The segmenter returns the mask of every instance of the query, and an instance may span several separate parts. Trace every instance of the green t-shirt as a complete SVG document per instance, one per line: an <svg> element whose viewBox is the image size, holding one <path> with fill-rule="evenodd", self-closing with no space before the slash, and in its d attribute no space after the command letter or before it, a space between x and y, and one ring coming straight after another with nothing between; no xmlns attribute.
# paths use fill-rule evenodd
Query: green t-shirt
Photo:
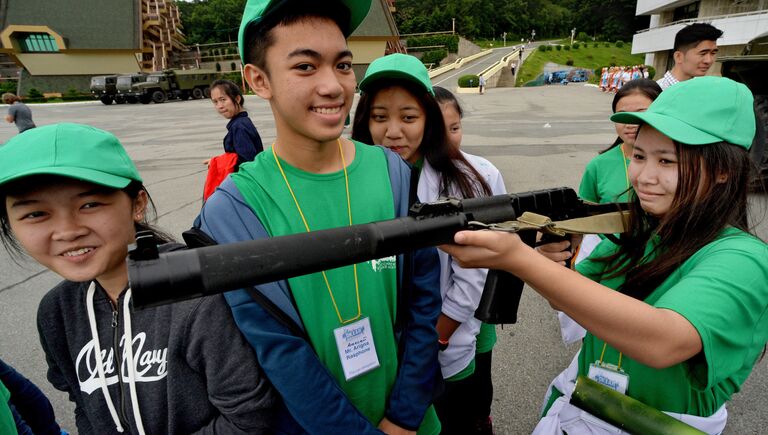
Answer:
<svg viewBox="0 0 768 435"><path fill-rule="evenodd" d="M17 433L16 425L9 405L10 393L1 381L0 383L0 434L16 435Z"/></svg>
<svg viewBox="0 0 768 435"><path fill-rule="evenodd" d="M622 367L629 376L628 395L659 410L707 417L715 412L737 392L752 370L768 338L768 245L754 237L733 227L723 231L718 239L699 250L670 275L645 301L655 307L673 310L687 319L698 330L703 346L702 352L689 360L665 369L654 369L639 363L624 355L622 359ZM597 247L590 257L576 267L580 273L615 290L623 281L623 277L606 280L599 279L606 264L591 260L610 253L617 247L611 243L603 242ZM605 342L588 333L583 342L579 363L579 374L586 374L590 364L599 359ZM604 362L617 364L619 352L607 345Z"/></svg>
<svg viewBox="0 0 768 435"><path fill-rule="evenodd" d="M316 273L289 279L290 288L312 345L322 363L329 370L352 403L376 426L384 416L388 397L397 375L398 361L394 328L397 298L397 278L395 256L357 264L357 275L362 316L370 319L371 329L380 367L346 382L333 331L341 325L322 273ZM270 235L276 236L307 232L301 216L276 163L272 149L268 149L251 162L243 164L233 180ZM382 149L355 142L356 150L355 158L347 167L349 182L350 206L353 225L395 218L395 210L386 157ZM280 163L309 227L313 231L350 225L349 220L344 171L326 174L309 173L291 166L281 159ZM340 314L345 321L357 316L357 301L353 266L347 266L326 271L326 275ZM431 406L419 430L420 434L433 434L439 432L440 425Z"/></svg>
<svg viewBox="0 0 768 435"><path fill-rule="evenodd" d="M591 160L587 165L579 187L579 196L583 199L597 203L622 202L628 201L627 189L631 187L628 177L627 170L630 160L625 158L620 145L600 154Z"/></svg>

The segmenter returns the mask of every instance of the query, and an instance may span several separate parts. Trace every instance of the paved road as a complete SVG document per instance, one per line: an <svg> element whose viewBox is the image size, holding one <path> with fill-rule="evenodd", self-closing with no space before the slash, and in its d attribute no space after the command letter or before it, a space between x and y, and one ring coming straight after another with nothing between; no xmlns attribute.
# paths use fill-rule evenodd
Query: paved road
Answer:
<svg viewBox="0 0 768 435"><path fill-rule="evenodd" d="M613 141L615 133L608 119L611 97L591 87L570 85L537 88L491 89L484 95L462 95L461 99L466 112L464 146L465 151L489 158L502 171L509 192L556 186L577 186L584 166L597 151ZM208 101L186 101L157 105L109 106L93 103L33 107L35 119L40 125L61 121L84 122L112 131L120 138L137 164L158 207L160 225L177 236L188 227L199 209L204 175L202 160L220 152L226 122L217 115ZM499 341L494 352L495 399L493 412L498 434L529 434L537 419L541 398L549 381L568 363L577 347L564 347L560 341L555 317L547 304L528 288L523 297L518 324L499 328ZM0 260L0 355L44 388L53 400L57 413L68 429L74 428L71 406L63 394L53 391L45 380L45 368L35 329L36 306L43 294L58 281L57 277L25 262L16 266L3 251ZM768 360L764 359L731 404L729 434L763 434L768 424ZM268 106L255 97L247 97L246 105L266 144L270 144L275 134ZM4 124L0 126L0 144L16 133L12 126ZM764 197L754 198L764 218L768 203ZM764 238L768 236L768 225L764 219L758 229Z"/></svg>

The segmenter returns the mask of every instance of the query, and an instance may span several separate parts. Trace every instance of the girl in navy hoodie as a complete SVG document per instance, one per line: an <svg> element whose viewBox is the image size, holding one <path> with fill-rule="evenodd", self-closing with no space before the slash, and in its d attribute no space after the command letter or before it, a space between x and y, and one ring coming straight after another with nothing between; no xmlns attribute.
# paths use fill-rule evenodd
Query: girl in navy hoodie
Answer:
<svg viewBox="0 0 768 435"><path fill-rule="evenodd" d="M22 251L65 279L43 298L38 309L38 330L48 364L48 379L55 388L67 392L75 405L76 423L80 435L123 433L139 434L240 433L266 433L274 395L252 351L236 327L222 295L133 312L125 257L137 231L148 228L145 217L154 210L138 171L115 136L107 132L79 124L56 124L34 129L14 137L0 149L0 225L3 243L13 252ZM180 245L167 243L160 248L168 251Z"/></svg>

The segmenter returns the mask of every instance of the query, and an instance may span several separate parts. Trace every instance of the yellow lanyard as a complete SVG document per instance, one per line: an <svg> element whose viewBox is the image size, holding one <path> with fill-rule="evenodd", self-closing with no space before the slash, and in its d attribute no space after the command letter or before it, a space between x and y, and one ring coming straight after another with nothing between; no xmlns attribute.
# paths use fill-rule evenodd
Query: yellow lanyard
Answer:
<svg viewBox="0 0 768 435"><path fill-rule="evenodd" d="M620 144L620 148L622 156L622 161L624 165L626 181L626 185L627 189L629 189L631 185L628 173L627 158L624 152L624 143Z"/></svg>
<svg viewBox="0 0 768 435"><path fill-rule="evenodd" d="M359 292L358 277L356 265L353 265L355 289L357 305L357 315L350 319L344 320L342 317L327 277L325 271L320 272L323 277L336 313L341 324L346 324L358 320L361 316L361 304ZM272 143L272 150L275 161L293 199L301 218L307 232L311 232L309 226L292 188L281 165L276 153L276 143ZM345 179L349 225L353 225L351 210L351 204L349 188L349 180L341 142L340 139L337 139L343 167Z"/></svg>
<svg viewBox="0 0 768 435"><path fill-rule="evenodd" d="M604 343L600 358L600 364L602 365L607 346L607 343ZM619 352L617 367L617 370L620 370L621 366L623 353Z"/></svg>

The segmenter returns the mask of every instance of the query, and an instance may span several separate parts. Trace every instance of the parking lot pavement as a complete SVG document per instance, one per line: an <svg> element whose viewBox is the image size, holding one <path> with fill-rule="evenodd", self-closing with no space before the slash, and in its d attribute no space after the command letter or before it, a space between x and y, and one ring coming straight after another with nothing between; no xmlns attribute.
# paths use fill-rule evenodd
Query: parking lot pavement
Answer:
<svg viewBox="0 0 768 435"><path fill-rule="evenodd" d="M465 110L463 150L486 157L500 169L510 193L559 186L577 186L586 162L615 139L615 131L608 120L612 95L604 94L592 87L574 85L537 88L489 89L485 95L460 95ZM136 163L157 206L160 226L177 236L190 225L200 206L205 169L201 161L221 152L226 121L217 114L208 100L156 104L104 106L100 103L45 105L32 105L35 121L40 125L58 122L81 122L111 131L119 137ZM493 355L495 392L493 415L497 434L529 434L537 420L542 397L551 378L567 365L578 346L565 347L560 341L556 318L547 304L530 289L526 289L521 304L518 324L498 328L499 339ZM45 364L36 334L35 315L38 301L59 279L51 273L42 271L40 267L14 264L5 252L0 252L0 355L43 388L51 397L58 415L67 429L75 429L71 405L64 394L53 391L45 379ZM768 361L764 359L729 407L729 434L763 434L768 423ZM275 134L268 105L257 98L248 96L246 106L266 145L271 144ZM0 144L16 133L13 124L1 124ZM764 217L768 202L765 197L757 197L755 210ZM768 237L768 225L764 219L757 229L764 238Z"/></svg>

